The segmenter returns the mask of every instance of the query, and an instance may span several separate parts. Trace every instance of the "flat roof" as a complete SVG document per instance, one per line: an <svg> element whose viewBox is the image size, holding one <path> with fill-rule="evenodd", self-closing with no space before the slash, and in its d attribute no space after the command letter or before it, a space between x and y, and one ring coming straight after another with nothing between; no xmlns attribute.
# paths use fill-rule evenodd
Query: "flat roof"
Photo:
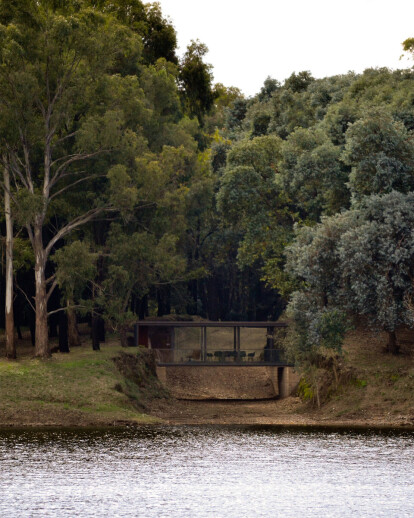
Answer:
<svg viewBox="0 0 414 518"><path fill-rule="evenodd" d="M283 328L288 327L288 324L283 322L267 321L225 321L164 321L139 320L134 325L149 327L237 327L256 328L279 327Z"/></svg>

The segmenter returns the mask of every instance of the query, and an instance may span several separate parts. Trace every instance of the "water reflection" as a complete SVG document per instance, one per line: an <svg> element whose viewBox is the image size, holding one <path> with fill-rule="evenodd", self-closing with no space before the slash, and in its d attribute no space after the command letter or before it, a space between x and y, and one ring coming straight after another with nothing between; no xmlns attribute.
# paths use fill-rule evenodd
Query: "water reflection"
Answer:
<svg viewBox="0 0 414 518"><path fill-rule="evenodd" d="M268 517L282 514L286 517L309 516L414 516L414 433L373 433L292 430L268 427L150 427L136 430L30 431L7 431L0 434L0 517L50 517L139 516L146 517Z"/></svg>

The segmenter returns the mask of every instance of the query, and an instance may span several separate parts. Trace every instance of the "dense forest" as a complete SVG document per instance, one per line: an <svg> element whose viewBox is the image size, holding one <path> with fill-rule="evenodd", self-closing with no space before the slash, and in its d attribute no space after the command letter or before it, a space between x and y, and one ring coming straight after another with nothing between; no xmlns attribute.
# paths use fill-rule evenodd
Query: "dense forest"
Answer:
<svg viewBox="0 0 414 518"><path fill-rule="evenodd" d="M285 309L294 324L290 345L298 362L322 347L340 351L343 336L356 316L389 333L389 352L398 352L398 327L413 325L414 230L414 70L373 69L315 80L310 71L294 73L282 83L267 77L259 93L247 100L237 88L214 83L212 66L206 62L207 46L192 40L182 58L177 57L177 38L172 22L163 16L159 3L145 4L138 0L0 0L0 163L2 182L2 258L1 291L8 358L16 358L15 329L30 326L36 357L50 356L49 338L59 329L67 329L69 348L79 343L76 322L84 318L91 322L94 347L98 348L104 325L120 333L124 344L127 330L136 319L169 314L196 315L213 320L276 320ZM414 54L414 38L403 43L404 51Z"/></svg>

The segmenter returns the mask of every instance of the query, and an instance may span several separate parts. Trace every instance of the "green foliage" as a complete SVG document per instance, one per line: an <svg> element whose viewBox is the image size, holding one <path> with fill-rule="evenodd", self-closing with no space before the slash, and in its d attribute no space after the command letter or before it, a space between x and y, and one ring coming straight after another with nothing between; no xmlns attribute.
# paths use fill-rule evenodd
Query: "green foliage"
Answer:
<svg viewBox="0 0 414 518"><path fill-rule="evenodd" d="M297 227L295 240L285 249L286 261L286 271L293 277L301 281L318 299L319 307L330 303L337 304L337 290L340 285L341 271L337 246L343 232L351 226L354 215L351 211L328 218L323 218L322 223L312 227L307 226Z"/></svg>
<svg viewBox="0 0 414 518"><path fill-rule="evenodd" d="M44 208L44 199L40 192L32 192L25 190L21 190L16 193L13 200L14 202L13 213L18 223L23 226L34 222L36 217Z"/></svg>
<svg viewBox="0 0 414 518"><path fill-rule="evenodd" d="M218 207L228 219L246 227L251 217L254 217L254 211L267 212L277 192L274 181L276 168L276 162L280 152L280 138L272 136L273 137L258 137L250 141L245 141L235 144L227 156L227 166L221 180L221 186L218 196Z"/></svg>
<svg viewBox="0 0 414 518"><path fill-rule="evenodd" d="M94 284L91 293L95 303L115 324L135 318L128 310L133 299L145 296L155 287L185 279L184 243L187 198L197 194L189 189L194 177L209 174L197 155L198 122L184 117L177 83L179 72L175 55L176 37L171 23L163 17L159 4L145 5L138 0L109 2L102 0L98 2L20 2L8 8L5 2L0 2L0 70L0 102L3 117L0 122L0 151L9 154L6 158L12 170L14 221L25 228L24 235L29 237L42 273L51 253L57 281L48 283L52 290L57 283L67 300L79 299L87 280ZM204 70L206 81L192 99L197 104L199 93L202 98L198 115L209 111L211 98L203 96L202 88L211 89L210 67L202 63L203 45L194 44L187 55L189 76L193 65ZM62 240L81 225L83 229L80 239L62 248ZM95 266L96 258L89 253L89 244L100 253L98 274ZM110 229L108 218L118 221ZM92 219L107 213L92 225ZM190 99L183 93L184 105ZM47 343L42 354L48 354Z"/></svg>
<svg viewBox="0 0 414 518"><path fill-rule="evenodd" d="M208 47L193 40L179 63L176 54L177 38L171 21L163 16L159 3L145 4L140 0L0 1L0 149L3 163L9 164L12 180L13 219L20 233L15 242L16 274L43 258L42 268L55 270L57 282L66 299L79 300L89 282L94 305L116 329L123 330L148 306L201 313L211 318L262 318L279 313L288 296L296 330L291 342L296 360L308 365L312 398L318 397L318 353L339 354L348 316L366 315L372 323L392 332L400 324L411 325L412 316L405 306L412 295L414 155L414 71L380 69L316 79L307 71L293 74L282 84L268 76L257 96L245 100L239 89L213 83L212 66L204 62ZM405 52L413 53L412 38L403 43ZM76 241L70 241L69 234L81 228Z"/></svg>
<svg viewBox="0 0 414 518"><path fill-rule="evenodd" d="M227 153L230 148L230 143L225 141L218 141L213 144L211 148L211 165L214 173L217 173L226 166Z"/></svg>
<svg viewBox="0 0 414 518"><path fill-rule="evenodd" d="M368 384L369 383L365 380L362 380L358 379L356 380L355 381L355 382L357 386L357 387L362 388L366 388Z"/></svg>
<svg viewBox="0 0 414 518"><path fill-rule="evenodd" d="M128 173L126 167L122 165L117 165L108 170L108 178L110 182L110 191L111 201L114 206L117 207L124 219L128 219L130 214L138 200L138 190L131 177Z"/></svg>
<svg viewBox="0 0 414 518"><path fill-rule="evenodd" d="M143 57L147 63L154 63L161 58L174 63L178 62L175 52L177 45L177 38L175 30L171 22L167 19L163 17L159 3L153 3L149 4L144 4L145 18L146 25L143 39L144 47Z"/></svg>
<svg viewBox="0 0 414 518"><path fill-rule="evenodd" d="M94 8L98 3L99 8L114 15L124 25L131 29L135 35L139 35L143 45L142 57L145 64L154 64L158 59L163 58L173 63L177 63L177 58L175 53L177 45L177 39L174 27L170 21L163 16L159 3L144 3L139 0L100 0L99 2L88 0L87 4L91 4ZM135 65L131 59L126 60L122 60L122 68L132 74L136 69L136 62Z"/></svg>
<svg viewBox="0 0 414 518"><path fill-rule="evenodd" d="M315 397L315 393L313 387L304 379L306 378L302 378L299 383L298 390L298 395L305 401L313 401Z"/></svg>
<svg viewBox="0 0 414 518"><path fill-rule="evenodd" d="M185 262L177 252L177 240L176 236L165 234L159 239L147 232L135 232L131 234L125 233L119 224L113 224L109 235L108 244L110 255L107 275L101 286L101 292L98 300L100 305L104 308L104 316L114 329L121 330L126 326L131 324L136 318L128 308L132 294L141 297L147 294L151 286L177 282L184 275L185 267Z"/></svg>
<svg viewBox="0 0 414 518"><path fill-rule="evenodd" d="M272 97L273 93L279 89L280 87L280 83L276 80L268 76L263 85L257 97L259 102L263 103L261 102L267 101Z"/></svg>
<svg viewBox="0 0 414 518"><path fill-rule="evenodd" d="M314 297L312 293L300 292L295 292L291 297L288 308L288 315L294 323L293 336L290 343L289 353L297 364L310 364L315 363L316 356L323 353L318 351L331 349L338 353L341 353L343 340L346 332L350 329L348 318L345 312L335 307L328 308L320 305L318 300Z"/></svg>
<svg viewBox="0 0 414 518"><path fill-rule="evenodd" d="M227 114L227 119L226 124L228 131L232 133L238 130L242 129L244 119L245 119L247 111L247 102L244 98L239 98L234 101L233 106L229 110Z"/></svg>
<svg viewBox="0 0 414 518"><path fill-rule="evenodd" d="M220 189L217 195L217 206L223 218L242 233L243 238L239 246L238 257L240 265L246 266L258 263L265 258L280 258L283 247L287 240L291 224L291 215L286 205L286 200L275 181L277 162L280 156L281 140L276 136L263 136L247 141L241 141L235 144L227 156L227 165L220 180Z"/></svg>
<svg viewBox="0 0 414 518"><path fill-rule="evenodd" d="M208 113L213 106L214 98L214 94L212 84L212 69L211 65L205 64L203 60L208 50L206 45L197 40L191 42L186 51L181 62L180 69L179 78L182 90L185 94L184 101L190 114L196 117L201 125L204 119L204 115Z"/></svg>
<svg viewBox="0 0 414 518"><path fill-rule="evenodd" d="M29 241L25 239L19 237L15 237L13 241L13 264L14 276L19 272L29 271L33 268L35 261L33 251Z"/></svg>
<svg viewBox="0 0 414 518"><path fill-rule="evenodd" d="M322 214L333 214L349 205L349 192L346 185L348 172L339 160L340 154L340 149L332 144L323 130L318 127L307 129L299 128L288 136L282 147L282 157L279 167L281 173L278 180L298 207L304 217L308 217L314 220L318 220Z"/></svg>
<svg viewBox="0 0 414 518"><path fill-rule="evenodd" d="M381 110L371 111L371 112L350 126L346 133L346 145L342 157L345 162L352 167L349 184L352 193L358 198L364 195L388 193L394 190L406 193L414 188L414 139L401 122L396 122L387 111Z"/></svg>
<svg viewBox="0 0 414 518"><path fill-rule="evenodd" d="M252 129L251 136L254 137L265 135L267 134L269 125L271 120L271 116L266 113L255 113L252 124Z"/></svg>
<svg viewBox="0 0 414 518"><path fill-rule="evenodd" d="M276 92L270 101L271 121L268 129L269 133L275 133L284 139L298 127L307 128L312 126L316 121L316 112L315 107L310 104L310 95L306 90L295 92L288 88Z"/></svg>
<svg viewBox="0 0 414 518"><path fill-rule="evenodd" d="M404 51L414 53L414 38L408 38L402 43Z"/></svg>
<svg viewBox="0 0 414 518"><path fill-rule="evenodd" d="M393 331L400 325L414 326L413 316L406 308L404 300L411 296L413 288L414 240L412 230L414 223L414 193L403 194L394 191L387 195L366 197L355 213L354 224L342 235L338 247L343 288L346 296L348 309L362 315L367 315L372 323L388 331Z"/></svg>
<svg viewBox="0 0 414 518"><path fill-rule="evenodd" d="M308 334L313 313L318 309L341 307L351 315L365 315L373 325L392 332L401 324L410 326L414 324L412 313L408 311L405 302L412 294L413 286L414 243L412 234L414 207L414 193L403 194L394 191L387 195L366 197L358 207L330 218L325 218L322 223L313 228L303 228L298 232L296 240L287 250L287 269L290 274L304 281L305 289L291 299L289 307L303 324ZM310 341L305 333L305 342Z"/></svg>
<svg viewBox="0 0 414 518"><path fill-rule="evenodd" d="M316 333L320 338L319 345L323 348L328 349L332 349L339 353L341 352L343 340L347 331L350 330L350 327L347 316L344 311L341 311L336 308L332 308L334 309L322 311L318 319L316 326Z"/></svg>
<svg viewBox="0 0 414 518"><path fill-rule="evenodd" d="M91 253L87 243L76 240L66 245L55 252L52 257L52 261L56 266L56 272L55 274L57 283L63 295L64 301L69 300L72 302L76 302L80 300L82 293L88 282L92 281L96 274L96 254Z"/></svg>
<svg viewBox="0 0 414 518"><path fill-rule="evenodd" d="M315 81L310 72L308 71L302 71L298 73L299 74L294 73L285 81L284 86L285 88L289 89L293 92L297 93L301 92L306 91L311 83Z"/></svg>

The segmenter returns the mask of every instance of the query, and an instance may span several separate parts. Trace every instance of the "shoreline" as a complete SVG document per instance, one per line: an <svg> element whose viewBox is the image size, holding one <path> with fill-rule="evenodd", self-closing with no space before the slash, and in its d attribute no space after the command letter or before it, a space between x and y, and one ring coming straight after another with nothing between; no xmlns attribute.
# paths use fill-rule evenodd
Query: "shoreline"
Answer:
<svg viewBox="0 0 414 518"><path fill-rule="evenodd" d="M262 427L310 430L322 430L343 431L361 430L407 432L414 432L414 422L411 416L387 416L379 415L351 417L339 419L326 416L319 410L306 408L297 396L282 400L250 401L228 401L218 400L212 401L158 400L152 404L147 413L128 419L111 419L89 415L77 420L71 412L54 415L52 420L38 419L24 422L19 419L8 419L6 423L0 419L0 433L8 431L64 430L71 431L122 429L147 427L178 426Z"/></svg>
<svg viewBox="0 0 414 518"><path fill-rule="evenodd" d="M265 423L225 423L215 422L189 423L175 422L141 423L134 421L124 423L77 425L42 424L37 423L29 424L0 424L0 434L12 431L18 432L37 431L71 431L75 432L88 431L95 431L122 430L149 427L212 427L235 428L263 428L286 429L309 431L329 431L336 432L357 431L414 432L414 425L400 425L372 423L350 422L299 423L291 422Z"/></svg>
<svg viewBox="0 0 414 518"><path fill-rule="evenodd" d="M344 347L346 352L345 367L352 370L353 377L336 387L326 384L329 392L318 409L296 396L280 399L258 400L180 400L170 397L149 366L146 350L124 350L114 336L96 354L86 339L81 347L75 349L68 355L56 353L50 360L42 361L32 358L31 343L22 344L18 361L9 361L0 357L0 430L23 429L75 429L122 428L140 426L267 426L315 429L370 430L414 431L414 356L411 343L407 345L403 355L387 356L382 352L386 337L378 336L367 330L357 330L349 333Z"/></svg>

